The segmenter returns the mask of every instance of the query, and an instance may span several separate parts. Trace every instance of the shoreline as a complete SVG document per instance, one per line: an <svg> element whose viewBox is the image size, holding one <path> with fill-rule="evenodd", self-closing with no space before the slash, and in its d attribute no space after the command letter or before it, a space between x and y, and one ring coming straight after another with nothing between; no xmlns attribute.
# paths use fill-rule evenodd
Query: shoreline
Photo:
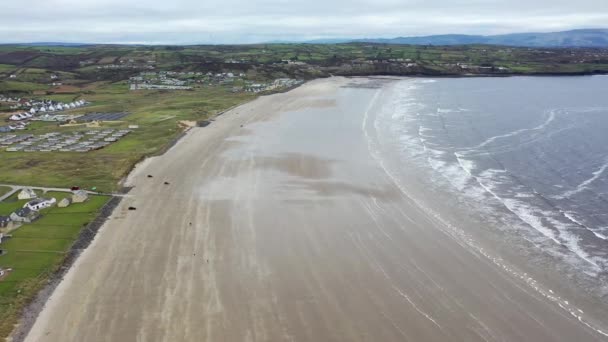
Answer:
<svg viewBox="0 0 608 342"><path fill-rule="evenodd" d="M24 342L39 316L55 293L58 287L64 280L70 271L77 266L83 253L93 246L98 235L108 220L115 212L123 200L123 197L114 196L101 209L99 214L87 227L83 228L73 245L79 247L70 249L65 259L58 268L48 279L47 283L25 307L19 321L12 332L7 338L7 342ZM118 183L121 187L119 193L127 194L133 189L132 180L150 163L155 159L167 153L182 141L194 128L204 129L196 126L186 128L167 144L154 153L143 157L131 167L124 177ZM262 94L252 99L218 112L208 120L213 122L224 114L251 103L259 99L277 94L282 94L302 86L311 81L306 81L298 86L290 87L288 91L274 92L270 94Z"/></svg>
<svg viewBox="0 0 608 342"><path fill-rule="evenodd" d="M371 78L380 76L410 78L477 78L475 77L484 78L490 78L494 77L498 78L513 77L569 77L592 76L601 76L608 75L608 71L596 70L597 71L581 72L549 72L527 73L481 73L477 74L473 73L467 74L455 74L441 73L437 74L429 73L418 73L414 74L396 73L360 73L344 74L338 73L319 78L344 77L367 77Z"/></svg>
<svg viewBox="0 0 608 342"><path fill-rule="evenodd" d="M101 209L99 213L92 222L82 229L63 261L47 280L47 284L42 288L25 308L18 323L12 333L8 336L7 341L14 342L23 342L50 298L71 268L76 264L80 256L93 242L97 234L122 200L124 198L117 196L113 196L108 201ZM122 194L127 194L130 188L123 188Z"/></svg>
<svg viewBox="0 0 608 342"><path fill-rule="evenodd" d="M143 257L144 254L138 254L120 247L120 241L128 241L125 236L132 238L139 235L136 232L126 232L124 228L132 228L138 230L133 224L139 224L146 227L146 223L151 226L152 231L139 229L139 234L145 232L146 234L160 234L154 240L138 242L140 248L150 248L162 262L162 265L154 265L155 273L158 271L158 275L153 276L162 280L158 285L159 288L147 289L148 292L141 294L146 296L146 298L162 298L178 289L191 291L193 287L211 296L210 301L211 308L207 308L212 313L219 309L214 309L213 303L224 298L227 302L222 305L227 305L226 311L238 303L232 303L221 294L222 291L230 291L222 288L221 284L233 284L229 286L237 287L246 279L249 279L248 270L241 270L246 273L240 276L238 272L231 274L232 272L220 271L220 269L231 266L236 268L236 265L226 263L233 253L258 260L258 255L249 243L243 245L236 245L236 249L230 247L217 249L213 241L220 238L225 239L222 235L210 235L209 234L222 234L220 228L219 231L209 232L210 226L219 225L219 227L238 227L238 221L232 221L237 220L240 213L235 213L220 205L226 201L225 194L232 194L235 197L227 197L238 203L245 199L248 200L242 204L247 204L242 207L242 210L250 214L244 214L246 220L253 226L252 215L260 211L264 212L271 208L270 212L274 212L276 204L266 206L256 198L257 182L249 178L248 173L243 174L243 178L234 178L236 190L231 190L233 187L224 188L222 181L209 175L215 175L216 172L226 172L224 177L236 177L233 174L240 174L240 172L246 171L251 173L254 169L247 165L264 164L264 159L261 159L259 162L245 163L240 167L245 169L239 172L238 169L234 170L235 166L222 162L219 156L222 152L232 149L237 151L244 146L236 140L231 140L233 137L250 137L248 132L239 133L239 126L242 128L244 123L245 124L262 122L275 117L275 113L296 112L300 110L306 110L310 108L324 109L326 104L322 102L315 104L310 99L306 99L307 94L312 98L315 96L327 96L328 92L331 97L333 87L338 86L335 84L346 83L338 78L330 81L319 80L317 85L313 85L296 94L282 95L276 94L273 98L263 96L255 99L261 102L250 106L251 102L239 106L232 110L234 114L226 117L226 120L221 120L214 124L210 128L190 130L185 135L176 141L174 145L185 143L180 149L167 149L172 152L160 156L150 157L139 163L132 169L124 184L131 186L138 185L135 191L136 197L129 199L129 205L137 203L138 211L129 214L127 212L117 213L118 216L112 229L114 233L120 233L121 237L117 235L98 234L99 238L93 240L93 243L87 248L86 258L81 256L71 268L69 273L63 283L64 285L59 294L57 291L50 294L58 296L51 310L49 309L42 319L43 322L38 327L35 336L40 336L46 330L63 330L61 333L65 334L68 330L75 329L75 327L59 327L57 324L51 324L52 321L57 320L60 315L53 315L52 313L71 313L73 316L66 316L66 319L74 319L77 317L81 330L95 329L96 322L91 322L87 318L78 316L85 304L80 307L71 302L77 297L89 298L89 290L92 296L95 292L99 300L107 297L111 293L112 282L103 285L103 289L97 287L101 279L116 279L120 274L124 274L130 279L130 272L128 266L113 264L107 259L112 259L112 251L107 251L107 258L99 254L103 245L112 246L114 253L121 253L122 257L133 261L134 264L138 265L136 271L141 268L142 273L145 268L143 265L149 263L156 263L153 256L147 256L142 259L133 259L133 256ZM452 265L466 269L467 267L477 267L486 271L488 279L493 279L502 287L505 294L531 296L529 299L538 297L524 292L525 294L520 293L516 286L512 288L508 281L503 281L501 277L506 276L499 269L497 274L495 268L486 264L484 262L475 263L474 265L468 266L468 262L475 261L470 259L468 252L459 251L458 247L448 240L446 241L442 234L434 231L432 228L430 232L427 229L418 230L416 227L411 227L411 232L402 232L398 233L393 231L395 227L390 222L379 221L372 215L373 220L371 221L384 227L381 230L384 234L393 234L399 241L406 244L406 248L395 249L392 247L392 241L388 241L385 247L394 249L384 257L389 258L389 260L382 261L384 263L389 262L384 266L379 266L384 270L384 277L391 276L387 279L392 280L392 277L395 277L395 281L399 281L398 274L394 274L394 267L399 264L399 260L408 260L401 258L408 256L415 258L418 264L414 264L413 268L407 272L418 274L420 265L424 271L419 275L421 278L430 277L426 272L431 272L437 279L440 279L449 273L454 281L461 278L451 272L449 267L441 272L443 267L432 266L434 262L442 261ZM336 243L336 247L348 242L350 239L344 239L344 232L340 232L335 237L330 230L314 228L314 222L317 222L320 227L328 224L335 229L342 227L342 225L352 226L354 230L360 220L369 221L369 217L366 217L364 211L351 211L357 207L346 206L349 213L353 213L358 219L341 216L339 213L331 213L337 216L337 219L330 219L331 222L323 223L324 211L313 211L310 219L314 221L297 222L302 208L291 208L286 203L279 202L286 211L276 215L279 222L289 223L289 226L295 225L297 229L288 229L295 236L283 236L284 233L281 230L273 231L274 229L266 224L263 218L256 226L248 227L246 223L242 231L232 232L246 243L252 233L251 227L262 233L269 229L273 233L267 236L279 236L294 244L294 247L304 247L304 251L310 250L311 246L307 244L307 239L319 239L324 241L317 245L312 244L317 247L323 247L326 241ZM415 331L419 329L414 327L425 327L428 323L430 330L423 330L417 332L422 335L417 336L438 336L434 329L440 325L435 320L439 320L442 315L447 315L447 311L434 311L433 305L428 304L433 301L432 297L424 296L424 301L422 301L418 305L421 305L423 309L420 309L414 304L415 310L410 312L406 302L405 308L401 306L391 307L391 305L399 304L398 301L393 303L397 298L392 298L386 294L390 293L390 288L384 288L385 285L381 274L374 273L374 261L371 264L372 267L365 276L379 275L380 277L365 277L370 289L376 288L382 289L378 293L385 297L382 300L388 300L383 304L392 308L391 310L399 312L403 310L402 314L411 315L413 321L410 327ZM185 208L180 210L180 215L184 221L185 227L179 228L182 225L176 224L173 233L158 228L164 224L164 215L158 212L160 208L159 203L153 199L160 189L151 185L165 179L171 180L171 186L189 192L186 194L190 199L182 199L178 194L164 200L168 202L174 202L179 205L182 203L190 203L194 206L190 208L190 204L185 205ZM318 156L311 159L309 157L302 157L303 159L289 157L286 160L278 159L270 159L267 165L261 168L270 168L272 171L275 168L292 176L302 178L304 181L316 180L323 181L323 170L328 167L325 164L328 163ZM355 196L365 194L374 198L374 203L376 199L387 207L382 210L389 210L391 215L396 220L406 222L412 220L408 215L412 215L416 221L428 222L425 224L433 226L434 224L432 217L428 217L409 207L412 205L406 203L390 204L401 196L394 193L397 190L386 190L386 193L354 188ZM285 258L273 259L275 271L283 271L283 262L292 262L291 267L286 267L286 270L292 269L294 265L308 266L302 270L307 272L314 272L317 269L326 267L314 262L324 260L328 268L331 264L333 267L316 276L325 275L324 277L315 279L321 284L327 278L333 278L335 275L331 272L326 272L334 268L336 276L342 273L343 266L348 267L348 264L342 265L339 260L326 257L334 254L322 255L323 257L318 261L315 254L304 253L305 257L294 256L290 252L285 255ZM147 336L165 336L165 339L168 338L165 332L162 332L162 335L154 335L163 331L163 325L169 324L165 328L172 331L169 336L183 336L182 328L197 330L197 327L192 325L191 319L200 320L200 316L185 316L185 321L177 324L173 320L166 320L148 319L148 323L153 323L151 327L139 320L142 318L139 318L133 322L136 322L136 327L123 322L117 322L114 318L107 318L107 323L119 324L123 329L132 329L136 331L139 329L139 334L153 334ZM343 258L362 258L356 263L363 267L371 261L369 259L372 256L372 250L374 253L386 253L381 249L377 251L375 243L368 243L361 235L353 247L358 247L340 255ZM212 214L206 214L206 215L218 215L213 213L220 213L219 215L223 215L222 213L230 217L230 222L235 222L224 226L227 223L222 219L216 222L208 216L206 219L208 223L200 228L200 236L198 231L192 233L187 224L188 220L205 220L205 210L196 208L206 202L201 198L211 197L211 199L219 202L205 209ZM158 309L154 306L151 307L155 309L144 310L154 304L146 301L140 303L138 298L134 298L128 294L132 292L122 287L129 287L129 281L127 280L127 284L121 284L122 296L129 300L134 300L137 308L141 310L142 313L150 312L153 315ZM202 267L199 265L194 269L184 265L185 260L189 260L201 251L196 248L197 245L191 246L191 241L198 241L203 252L203 258L207 258L207 267ZM551 316L556 313L549 308L523 301L518 304L553 318L557 320L559 316ZM189 301L187 293L178 291L181 294L167 303L161 302L167 310L178 309L179 305L184 300L187 302ZM316 191L332 193L337 191L344 196L350 194L347 190L350 189L340 184L323 186ZM474 293L472 298L467 289L459 289L458 286L449 282L442 285L453 290L470 301L474 301L477 296L484 296ZM194 279L183 279L184 275L176 272L175 267L182 269L184 267L183 272L195 272L204 280L201 284L196 282L194 284L188 282ZM177 170L183 170L183 167L176 167L175 165L193 166L193 169L197 169L197 176L177 177L174 174L179 174ZM366 303L366 298L355 299L358 291L353 292L351 287L344 288L344 294L350 294L355 305L358 303L364 307L375 303ZM420 288L410 289L411 291L422 291L423 294L428 290L421 280L414 277L409 280L414 283L407 282L400 284L405 287L416 285L420 282ZM315 300L302 302L302 305L317 305L318 307L325 307L329 309L329 316L322 315L326 318L331 317L331 313L338 314L334 312L335 307L330 303L321 304ZM97 301L87 303L88 306L96 304L102 307L94 306L99 313L109 315L115 309ZM235 314L235 333L247 327L247 320L239 320L240 309ZM82 268L79 271L77 266L81 263L100 263L99 270L88 270ZM84 289L79 289L86 285L82 284L82 280L94 275L96 279L90 280L93 287L85 292ZM284 279L272 286L282 286L279 284L284 282L288 288L301 286L302 283L295 279L289 287L290 282ZM526 328L532 329L533 323L525 319L528 316L518 317L517 322ZM266 294L267 287L256 288L258 286L255 281L249 284L264 295L281 295L281 292ZM212 197L213 191L204 197L206 187L218 188L218 193L222 194L217 198ZM436 256L431 255L436 243L449 248L445 248L436 251L439 254ZM508 304L508 302L504 302L511 315L521 310ZM348 317L352 321L362 320L361 323L365 321L364 317L356 314L356 310L352 317ZM428 310L429 313L423 312L427 316L418 322L416 311L420 314L421 310ZM344 208L345 202L337 202L334 205L338 204L336 208L339 211ZM485 290L484 282L476 283L474 280L468 285L481 286ZM130 283L136 290L139 285L139 280L132 280ZM59 306L59 302L61 299L63 304L70 304L72 310ZM501 316L500 310L497 313L491 307L488 312L493 315ZM330 194L329 198L320 197L330 205L333 201ZM494 321L493 328L497 331L503 331L495 325L502 320ZM350 178L350 182L357 186L358 178ZM162 288L163 283L173 284L166 290ZM246 115L236 115L238 112L254 111ZM359 248L365 247L363 250L369 249L369 252L358 253ZM146 179L146 173L152 174L155 179ZM416 241L420 240L420 246L417 246L418 242L414 243L408 247L407 244L411 244L414 238ZM87 334L86 331L71 331L76 334ZM334 318L339 321L346 316L337 315ZM114 269L117 266L128 273L119 273L119 270ZM261 204L256 210L252 209L256 202ZM101 244L96 252L92 249L96 244ZM367 173L367 176L374 175L374 182L377 182L375 173ZM170 252L155 250L160 246ZM316 235L308 235L307 228L314 232ZM491 290L486 294L491 296L498 296L499 294L492 294ZM141 220L148 215L154 216L144 221ZM383 326L387 329L391 328L381 324L374 327L379 328ZM289 272L287 273L296 278L300 276ZM66 294L69 293L70 303L67 302ZM567 334L567 328L558 328ZM49 338L58 338L59 335L50 335ZM428 241L430 244L426 246L430 248L428 251L424 247ZM272 243L266 247L274 250ZM66 283L67 280L77 280L69 284ZM197 303L206 308L207 303ZM256 135L258 138L263 135L258 131ZM192 161L183 159L189 157L196 160ZM217 284L217 278L225 278ZM150 282L141 279L143 285ZM157 241L166 241L167 243L158 244ZM396 258L394 266L390 259ZM206 317L205 320L213 320L212 317ZM468 275L477 277L475 272ZM160 327L156 327L156 323L162 323ZM177 338L177 340L189 340L184 338ZM416 253L409 254L408 249ZM164 260L168 257L176 260ZM412 299L406 297L412 305ZM452 324L446 321L445 324L449 326ZM236 292L240 294L246 294L247 292ZM332 286L333 283L327 283L327 286ZM477 280L485 279L485 275ZM365 284L361 284L363 288L367 288ZM318 289L326 289L321 285ZM207 181L198 178L208 178ZM288 197L283 200L293 200ZM404 214L401 210L405 210L407 214ZM357 332L357 328L350 328ZM380 239L382 235L377 236L377 239ZM299 223L302 223L301 227L297 226ZM142 210L144 215L139 215ZM249 186L254 188L247 190ZM105 268L101 264L107 264ZM196 312L198 314L207 311ZM443 320L450 316L444 316ZM569 324L573 322L563 321ZM322 329L319 330L322 337ZM342 136L349 136L342 133ZM363 231L358 234L365 234ZM110 245L111 240L115 241ZM377 263L381 262L380 260L375 261ZM240 308L240 305L236 305L237 308ZM538 333L542 332L541 330L536 331ZM200 165L200 170L196 167ZM245 190L240 190L242 186ZM306 296L306 292L301 295ZM237 341L238 339L228 339ZM339 191L341 188L344 193ZM111 286L109 289L104 287ZM504 321L505 317L500 318ZM210 163L207 162L210 157ZM382 176L380 180L386 177ZM203 261L202 266L206 264ZM395 328L395 322L392 325ZM243 304L248 305L245 301ZM413 297L415 301L417 297ZM197 287L202 286L202 289ZM262 319L262 316L257 317ZM45 330L42 327L46 326ZM163 158L162 160L156 158ZM196 335L189 335L189 336L196 336Z"/></svg>
<svg viewBox="0 0 608 342"><path fill-rule="evenodd" d="M30 331L47 303L70 270L77 265L78 260L83 252L90 248L98 234L106 222L112 215L123 199L123 197L113 196L101 209L99 213L92 222L82 229L64 260L59 266L47 279L47 283L24 308L19 320L13 331L7 338L7 342L24 342ZM143 157L137 162L133 164L126 174L118 183L121 187L118 193L127 195L132 189L130 179L155 158L159 157L168 152L187 136L193 127L187 127L167 144L154 153ZM224 110L216 114L208 120L214 121L223 114L246 104L254 101L260 97L274 95L272 94L264 94ZM295 89L293 86L290 90Z"/></svg>

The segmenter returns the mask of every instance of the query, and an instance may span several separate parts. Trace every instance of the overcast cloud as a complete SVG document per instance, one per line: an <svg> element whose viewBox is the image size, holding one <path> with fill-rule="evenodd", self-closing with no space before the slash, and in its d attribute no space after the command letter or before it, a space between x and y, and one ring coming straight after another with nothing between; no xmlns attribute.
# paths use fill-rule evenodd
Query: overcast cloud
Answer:
<svg viewBox="0 0 608 342"><path fill-rule="evenodd" d="M478 34L494 34L537 31L554 31L581 28L608 28L608 0L370 0L318 0L298 1L276 0L148 0L144 1L122 0L0 0L0 42L58 42L181 44L208 43L247 43L277 40L304 40L322 38L349 38L410 36L451 33Z"/></svg>

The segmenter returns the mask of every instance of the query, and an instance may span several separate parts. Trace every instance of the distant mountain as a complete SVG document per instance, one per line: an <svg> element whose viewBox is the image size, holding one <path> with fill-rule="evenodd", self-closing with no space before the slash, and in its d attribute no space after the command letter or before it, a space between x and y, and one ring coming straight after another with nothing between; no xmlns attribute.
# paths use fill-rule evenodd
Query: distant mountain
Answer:
<svg viewBox="0 0 608 342"><path fill-rule="evenodd" d="M540 33L521 33L498 35L471 35L453 34L389 38L366 38L362 39L342 38L330 38L305 41L286 41L278 40L265 42L265 44L280 44L295 43L318 44L334 44L355 42L366 43L396 44L409 45L464 45L479 44L530 47L585 47L608 48L608 29L581 29L560 32ZM94 45L102 45L104 44L49 42L36 42L32 43L26 43L0 44L1 45L45 46L84 47ZM147 45L145 44L123 44L127 45Z"/></svg>
<svg viewBox="0 0 608 342"><path fill-rule="evenodd" d="M415 37L401 37L389 39L368 39L346 40L342 42L362 42L392 44L427 45L454 45L477 44L502 45L509 46L534 47L608 47L608 29L583 29L569 31L546 33L523 33L487 36L475 35L438 35Z"/></svg>
<svg viewBox="0 0 608 342"><path fill-rule="evenodd" d="M320 39L307 41L304 43L313 44L331 44L355 42L390 44L415 45L460 45L481 44L528 47L593 47L608 48L608 29L581 29L568 31L545 33L522 33L484 36L482 35L471 35L453 34L389 38L375 38L353 39L344 38L330 39Z"/></svg>
<svg viewBox="0 0 608 342"><path fill-rule="evenodd" d="M33 42L31 43L0 43L0 45L24 46L32 46L43 47L47 46L50 47L54 46L69 47L78 47L89 46L93 44L80 43L76 43L56 42Z"/></svg>

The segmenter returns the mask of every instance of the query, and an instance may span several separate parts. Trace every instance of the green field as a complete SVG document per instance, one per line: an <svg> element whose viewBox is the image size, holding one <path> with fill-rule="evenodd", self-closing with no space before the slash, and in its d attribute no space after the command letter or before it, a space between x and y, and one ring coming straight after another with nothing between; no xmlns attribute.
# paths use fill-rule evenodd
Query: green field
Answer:
<svg viewBox="0 0 608 342"><path fill-rule="evenodd" d="M82 229L95 218L100 209L110 198L105 196L91 196L87 203L73 204L66 208L54 207L40 211L43 216L33 223L24 225L11 233L12 237L3 241L0 248L6 251L5 255L0 256L0 268L10 268L14 270L0 284L0 338L8 335L19 317L21 310L46 283L47 279L60 265ZM4 214L22 206L28 201L23 200L18 201L14 195L6 201L0 204L0 214ZM71 193L49 192L44 197L54 197L59 201Z"/></svg>
<svg viewBox="0 0 608 342"><path fill-rule="evenodd" d="M6 194L13 189L9 188L11 187L0 186L0 196L2 196Z"/></svg>
<svg viewBox="0 0 608 342"><path fill-rule="evenodd" d="M13 81L0 81L0 93L7 92L32 92L36 91L45 90L49 88L47 85L36 83L29 82Z"/></svg>
<svg viewBox="0 0 608 342"><path fill-rule="evenodd" d="M4 64L0 64L0 73L5 73L10 71L15 70L15 66L14 65Z"/></svg>
<svg viewBox="0 0 608 342"><path fill-rule="evenodd" d="M251 94L233 94L222 88L210 87L190 91L170 92L164 91L128 92L126 84L103 84L93 92L83 95L88 101L92 101L93 105L82 111L102 112L125 111L133 113L120 122L103 126L125 128L130 124L136 124L141 127L119 141L104 149L86 153L44 152L8 152L0 151L0 176L4 183L44 186L69 187L76 185L85 188L97 187L98 190L107 192L116 190L119 180L126 176L134 164L146 156L155 154L175 138L183 131L178 125L179 120L199 120L208 118L225 109L254 98ZM87 130L86 126L58 129L56 124L36 123L25 133L38 134L54 131L64 131ZM53 100L59 97L50 96Z"/></svg>

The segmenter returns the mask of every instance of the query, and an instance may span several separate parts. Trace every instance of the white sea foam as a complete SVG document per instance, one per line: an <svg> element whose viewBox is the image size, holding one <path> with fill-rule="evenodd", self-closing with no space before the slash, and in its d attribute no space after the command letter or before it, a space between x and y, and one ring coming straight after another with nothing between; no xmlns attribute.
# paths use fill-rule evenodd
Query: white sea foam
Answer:
<svg viewBox="0 0 608 342"><path fill-rule="evenodd" d="M416 156L427 155L424 159L428 165L439 174L456 190L462 195L479 202L479 207L484 212L493 213L492 204L486 201L488 194L497 201L494 205L501 205L511 212L528 228L522 227L516 228L539 233L541 238L527 237L532 241L549 249L546 241L550 241L555 247L551 252L562 257L567 258L561 248L567 249L592 269L587 271L592 273L601 271L602 260L595 259L582 248L578 237L569 232L577 227L564 222L564 217L561 213L533 206L529 202L537 196L534 192L521 186L517 186L504 170L491 169L487 170L477 170L477 165L469 156L466 151L453 152L454 160L450 160L449 154L432 146L433 137L427 133L432 130L418 123L417 140L402 128L394 127L400 134L399 140L404 144L403 151L407 150L412 156L416 150ZM532 132L542 131L554 121L559 110L547 111L547 116L543 122L535 127L522 129L505 134L491 137L475 147L477 148L488 145L501 139ZM403 118L414 115L408 108L400 107L398 102L394 102L392 108L384 107L388 110L399 113ZM420 120L420 114L416 112L414 119ZM451 112L446 109L439 109L443 112ZM501 188L507 190L507 194L499 189ZM402 90L401 95L408 94ZM515 221L513 225L520 225Z"/></svg>
<svg viewBox="0 0 608 342"><path fill-rule="evenodd" d="M550 110L545 121L541 124L535 127L531 128L526 128L513 131L508 133L495 136L487 139L481 143L475 146L468 148L461 152L461 154L470 151L474 151L484 147L498 140L515 136L525 133L533 131L539 131L544 129L552 123L556 116L556 110Z"/></svg>
<svg viewBox="0 0 608 342"><path fill-rule="evenodd" d="M563 212L563 215L571 221L575 223L580 226L585 228L592 232L595 236L603 240L608 240L608 236L605 235L597 231L599 230L601 231L606 229L606 227L601 227L596 229L592 228L589 227L584 224L575 217L575 213L566 211L567 212Z"/></svg>
<svg viewBox="0 0 608 342"><path fill-rule="evenodd" d="M555 199L563 199L568 198L583 191L588 189L589 185L601 177L608 168L608 163L604 163L598 170L592 172L592 177L591 177L581 183L577 185L575 189L565 192L558 196L554 196Z"/></svg>
<svg viewBox="0 0 608 342"><path fill-rule="evenodd" d="M451 113L459 113L466 112L469 110L462 108L437 108L437 112L440 113L444 114Z"/></svg>
<svg viewBox="0 0 608 342"><path fill-rule="evenodd" d="M489 253L464 231L447 221L436 212L417 199L412 197L405 188L398 177L387 166L381 155L377 141L368 133L368 129L375 129L376 135L379 130L377 118L372 126L368 126L369 113L372 107L371 104L362 121L362 129L367 139L370 153L404 195L431 217L440 223L440 227L444 227L443 232L452 237L459 243L470 248L480 255L486 258L507 273L520 280L536 292L574 317L581 323L603 336L608 336L608 332L603 331L587 321L584 316L584 312L571 304L568 300L561 297L552 290L543 286L527 274L516 269L499 258ZM429 149L424 146L415 146L416 139L400 137L400 141L407 143L405 151L417 154L422 150L433 161L438 169L443 168L444 173L450 164L436 157L443 156L444 152ZM475 169L475 165L468 165L468 160L461 158L458 165L467 165L457 172L473 177L470 172ZM500 170L493 170L485 174L486 177L497 176L502 177L504 172ZM511 203L513 207L525 208L525 206ZM530 218L530 222L537 222L538 217ZM555 238L555 233L547 233L552 234Z"/></svg>

